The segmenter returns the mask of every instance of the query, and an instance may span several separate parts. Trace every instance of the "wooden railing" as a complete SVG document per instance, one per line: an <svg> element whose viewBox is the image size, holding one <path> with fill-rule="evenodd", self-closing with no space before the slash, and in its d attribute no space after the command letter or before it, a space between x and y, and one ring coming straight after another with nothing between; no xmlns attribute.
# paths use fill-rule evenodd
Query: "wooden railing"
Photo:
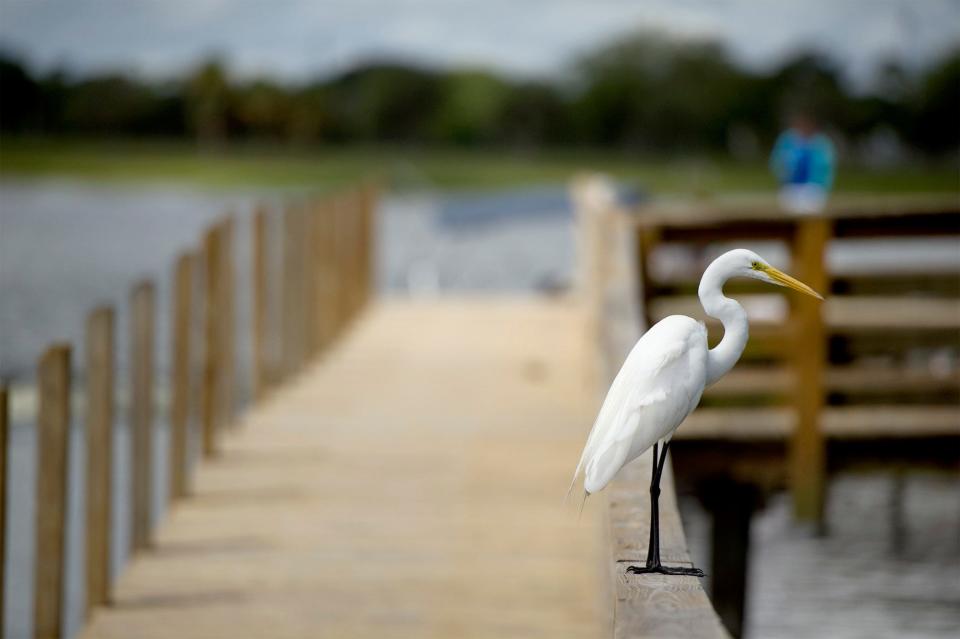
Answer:
<svg viewBox="0 0 960 639"><path fill-rule="evenodd" d="M680 439L786 440L784 478L792 494L796 518L819 522L823 514L827 468L827 440L908 439L915 436L960 435L960 411L957 407L960 372L956 368L940 371L910 363L910 350L954 352L960 345L960 293L955 265L907 263L891 253L885 263L864 271L849 264L830 269L825 252L831 240L960 238L960 204L955 199L891 198L839 198L823 215L796 217L780 212L773 202L761 200L713 204L652 205L635 211L639 246L638 271L645 274L641 295L649 322L678 311L703 318L695 293L699 276L711 256L708 246L723 242L752 247L758 242L780 242L788 259L782 266L827 296L823 303L804 296L788 295L789 301L768 285L731 282L727 290L738 296L752 313L750 343L741 363L704 396L703 405L677 433ZM672 270L656 269L658 252L679 251L688 258ZM713 341L722 329L716 321L707 321ZM769 473L769 480L780 483L777 473Z"/></svg>
<svg viewBox="0 0 960 639"><path fill-rule="evenodd" d="M926 242L939 237L960 243L960 205L955 198L878 198L837 198L823 215L796 217L781 212L772 200L651 204L631 212L638 250L636 268L643 281L638 293L647 323L678 312L707 320L711 343L719 341L720 324L705 317L695 294L701 273L715 254L733 246L756 248L825 295L824 303L750 281L730 281L725 291L744 303L751 317L751 339L739 365L704 394L701 405L678 430L672 449L673 468L685 489L696 493L713 518L710 575L714 605L733 634L740 633L744 614L751 516L767 494L788 487L796 518L822 531L829 472L855 467L892 468L897 474L910 467L956 466L960 451L960 373L955 358L960 346L960 283L956 263L909 263L888 244L886 260L867 269L826 259L831 242L857 240L865 258L862 241L880 238ZM931 355L940 352L947 360L939 370L930 365Z"/></svg>
<svg viewBox="0 0 960 639"><path fill-rule="evenodd" d="M649 455L644 455L623 469L602 495L606 498L609 534L607 570L610 578L615 638L652 637L664 638L723 639L728 635L699 580L693 577L626 574L625 569L630 563L641 564L645 557L650 517L648 488L651 469ZM629 211L618 205L612 185L599 176L582 176L575 181L572 191L576 211L579 237L579 292L589 317L588 349L597 354L596 375L599 387L605 391L636 341L646 328L637 292L639 284L635 263L637 254ZM668 464L662 481L660 503L661 555L670 565L691 565L674 490L673 473Z"/></svg>
<svg viewBox="0 0 960 639"><path fill-rule="evenodd" d="M254 403L265 399L273 388L291 378L338 337L364 307L372 292L373 211L377 192L370 186L289 205L281 212L260 206L253 215L250 273L251 291ZM153 497L160 488L153 483L153 444L156 415L156 286L147 279L132 286L129 299L128 415L116 415L116 313L110 306L97 307L88 314L83 355L85 410L83 417L87 454L85 533L87 609L109 604L111 588L110 561L113 482L112 447L116 418L126 419L131 435L131 497L132 551L148 553L157 522L151 520ZM228 215L205 230L198 247L180 255L174 264L170 304L169 497L173 501L189 497L191 475L188 431L195 426L200 429L203 456L217 455L224 428L237 423L237 283L234 247L237 221ZM67 465L71 416L71 344L52 344L39 359L37 373L37 465L33 635L38 639L60 638L64 628L64 591L68 501ZM6 464L10 438L8 389L0 384L0 560L0 587L6 570ZM4 590L0 590L0 629L3 621Z"/></svg>
<svg viewBox="0 0 960 639"><path fill-rule="evenodd" d="M780 243L787 258L780 266L827 295L826 303L791 295L788 303L776 289L757 283L731 282L725 290L745 303L751 318L751 341L741 363L703 396L702 406L679 428L670 458L678 479L697 494L713 516L712 563L705 568L711 581L712 602L695 582L623 575L624 562L641 560L648 516L646 481L649 465L644 456L623 470L608 491L615 636L723 636L714 608L734 635L739 635L743 624L750 518L765 493L788 486L798 519L819 522L823 514L828 470L888 460L901 470L911 464L956 466L960 439L960 370L948 363L939 371L909 365L910 350L956 352L960 345L960 284L955 266L905 264L899 259L869 271L830 267L825 254L832 239L960 237L960 205L955 198L838 198L823 216L793 217L781 212L771 198L715 202L658 202L628 210L619 205L611 187L598 178L582 179L574 187L581 241L581 292L591 317L590 341L598 347L601 387L606 388L628 351L647 326L674 312L706 319L696 297L698 279L715 252L733 245L753 247L757 241ZM663 487L661 517L672 563L689 562L672 482ZM711 343L716 343L723 328L708 319Z"/></svg>

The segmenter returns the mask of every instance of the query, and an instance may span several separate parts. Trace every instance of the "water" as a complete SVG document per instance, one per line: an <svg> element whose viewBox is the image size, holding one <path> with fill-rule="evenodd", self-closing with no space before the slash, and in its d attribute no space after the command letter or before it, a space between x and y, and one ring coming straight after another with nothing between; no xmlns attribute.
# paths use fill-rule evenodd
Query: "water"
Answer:
<svg viewBox="0 0 960 639"><path fill-rule="evenodd" d="M168 363L169 297L172 262L180 250L195 246L204 227L226 210L237 212L238 352L239 385L236 393L242 403L249 391L249 315L248 278L249 212L255 201L276 201L283 193L199 191L169 187L117 187L65 182L0 182L0 377L14 383L14 423L10 464L8 538L12 548L7 566L6 637L29 637L32 609L35 450L32 383L36 358L51 340L66 340L81 350L85 314L97 303L111 303L118 309L118 405L115 444L113 572L121 572L129 547L129 434L125 424L126 300L131 283L147 276L157 281L158 411L154 441L156 478L154 517L160 519L165 499L167 427L164 385ZM920 476L908 480L909 543L903 556L891 557L889 547L888 475L845 475L832 482L828 512L831 534L825 538L810 537L792 526L786 496L774 498L754 520L750 601L746 626L751 637L948 637L960 626L960 484L956 477ZM382 202L378 227L377 285L383 294L425 296L471 291L558 293L570 285L575 261L574 225L568 199L561 187L492 194L409 193L389 196ZM81 627L84 604L82 527L84 462L80 397L74 398L71 437L66 600L68 637ZM960 245L948 239L934 244L884 243L834 244L828 257L835 268L897 260L933 260L960 268ZM695 502L682 502L695 561L707 566L708 521ZM773 261L784 260L781 247L773 245L759 249ZM82 388L82 349L75 358L75 385ZM688 263L687 256L679 255L676 264Z"/></svg>

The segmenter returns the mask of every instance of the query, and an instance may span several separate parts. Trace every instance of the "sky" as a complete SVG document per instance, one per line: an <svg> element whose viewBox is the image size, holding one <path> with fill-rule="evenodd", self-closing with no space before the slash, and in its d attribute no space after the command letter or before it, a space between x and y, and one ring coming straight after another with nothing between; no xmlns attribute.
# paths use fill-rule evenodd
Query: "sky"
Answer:
<svg viewBox="0 0 960 639"><path fill-rule="evenodd" d="M237 76L269 74L293 81L336 73L369 59L398 59L436 67L486 66L512 76L551 76L561 73L578 55L626 33L643 29L664 30L681 36L719 38L737 60L753 68L770 68L802 48L815 48L834 57L854 85L867 83L879 61L895 57L911 68L926 64L960 43L960 0L346 0L0 0L0 47L21 56L35 69L45 70L58 66L77 72L124 71L148 77L174 76L213 53L223 57Z"/></svg>

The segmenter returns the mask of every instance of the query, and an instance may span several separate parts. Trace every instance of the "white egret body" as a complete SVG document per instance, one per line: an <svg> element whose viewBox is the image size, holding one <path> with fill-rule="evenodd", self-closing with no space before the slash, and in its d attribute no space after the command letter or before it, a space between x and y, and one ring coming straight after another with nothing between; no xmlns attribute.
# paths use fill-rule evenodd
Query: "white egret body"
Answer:
<svg viewBox="0 0 960 639"><path fill-rule="evenodd" d="M710 350L704 324L686 316L677 315L666 317L648 330L634 346L610 387L587 441L574 475L573 485L583 473L585 494L601 491L623 466L653 447L654 460L651 484L652 516L651 535L646 568L630 567L631 572L652 572L703 575L698 569L664 567L660 565L657 502L660 478L668 444L673 433L698 404L704 389L726 374L740 358L748 340L748 322L746 312L738 302L723 295L722 287L728 279L740 275L791 288L822 299L809 287L774 268L752 251L737 248L722 255L708 266L701 280L698 293L705 312L722 323L725 335L717 346ZM657 455L658 443L663 442L662 454Z"/></svg>

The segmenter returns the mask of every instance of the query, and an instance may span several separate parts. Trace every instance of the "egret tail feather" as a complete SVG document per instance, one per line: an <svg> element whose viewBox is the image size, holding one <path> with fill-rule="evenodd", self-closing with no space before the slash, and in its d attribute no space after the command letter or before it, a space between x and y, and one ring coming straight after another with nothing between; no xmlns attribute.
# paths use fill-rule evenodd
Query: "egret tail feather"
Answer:
<svg viewBox="0 0 960 639"><path fill-rule="evenodd" d="M585 488L583 494L583 498L580 505L578 515L578 521L580 521L585 503L590 494Z"/></svg>

